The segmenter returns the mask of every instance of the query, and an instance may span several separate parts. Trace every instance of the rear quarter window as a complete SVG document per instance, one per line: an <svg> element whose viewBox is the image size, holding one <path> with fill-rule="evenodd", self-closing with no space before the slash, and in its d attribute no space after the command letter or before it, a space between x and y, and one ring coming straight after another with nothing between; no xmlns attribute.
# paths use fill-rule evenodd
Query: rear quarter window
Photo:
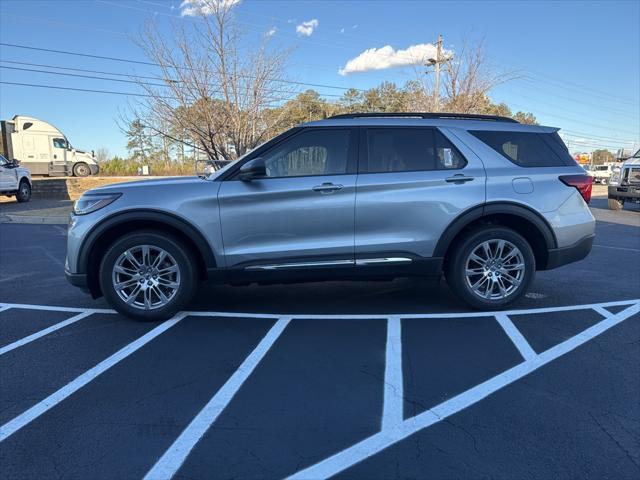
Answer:
<svg viewBox="0 0 640 480"><path fill-rule="evenodd" d="M470 133L496 151L511 162L523 167L552 167L576 165L574 161L557 133L514 132L510 131L470 131Z"/></svg>

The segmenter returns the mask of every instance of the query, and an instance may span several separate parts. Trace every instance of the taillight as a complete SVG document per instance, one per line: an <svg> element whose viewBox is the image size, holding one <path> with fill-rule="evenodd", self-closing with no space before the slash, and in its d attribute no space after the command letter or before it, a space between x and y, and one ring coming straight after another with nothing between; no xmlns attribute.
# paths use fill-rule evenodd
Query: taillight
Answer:
<svg viewBox="0 0 640 480"><path fill-rule="evenodd" d="M579 191L585 202L589 203L591 197L592 191L593 177L586 175L565 175L558 178L566 185L574 187Z"/></svg>

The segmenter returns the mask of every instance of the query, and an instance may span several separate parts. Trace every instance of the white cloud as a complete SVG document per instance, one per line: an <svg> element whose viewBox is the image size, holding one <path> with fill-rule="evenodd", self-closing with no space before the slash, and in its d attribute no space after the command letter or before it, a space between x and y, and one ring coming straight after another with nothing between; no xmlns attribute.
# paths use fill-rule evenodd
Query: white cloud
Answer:
<svg viewBox="0 0 640 480"><path fill-rule="evenodd" d="M302 22L302 23L296 26L296 31L299 35L304 36L310 36L319 25L319 22L316 18L311 20Z"/></svg>
<svg viewBox="0 0 640 480"><path fill-rule="evenodd" d="M267 37L270 37L274 35L277 31L277 29L275 26L273 27L265 33L266 38Z"/></svg>
<svg viewBox="0 0 640 480"><path fill-rule="evenodd" d="M427 44L420 44L411 46L404 50L396 50L389 45L379 48L372 48L366 50L356 57L348 61L344 67L339 70L339 75L346 75L357 72L361 72L414 65L426 65L430 58L436 58L436 46L429 43ZM443 50L443 55L445 58L453 56L453 52L449 50Z"/></svg>
<svg viewBox="0 0 640 480"><path fill-rule="evenodd" d="M240 3L242 0L183 0L180 5L181 11L181 16L188 16L211 15L216 11L229 9Z"/></svg>
<svg viewBox="0 0 640 480"><path fill-rule="evenodd" d="M345 32L345 28L341 28L340 31L341 35L342 34Z"/></svg>

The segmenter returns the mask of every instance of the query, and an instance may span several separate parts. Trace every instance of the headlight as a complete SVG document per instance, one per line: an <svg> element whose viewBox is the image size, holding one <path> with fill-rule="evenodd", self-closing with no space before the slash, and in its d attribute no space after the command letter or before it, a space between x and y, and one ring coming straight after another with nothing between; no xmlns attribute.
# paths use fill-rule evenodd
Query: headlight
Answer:
<svg viewBox="0 0 640 480"><path fill-rule="evenodd" d="M615 184L616 185L620 183L621 172L619 168L617 168L613 170L609 183L611 184Z"/></svg>
<svg viewBox="0 0 640 480"><path fill-rule="evenodd" d="M83 196L75 202L73 212L77 215L85 215L96 211L110 204L122 195L121 193L112 193L110 194L88 194Z"/></svg>

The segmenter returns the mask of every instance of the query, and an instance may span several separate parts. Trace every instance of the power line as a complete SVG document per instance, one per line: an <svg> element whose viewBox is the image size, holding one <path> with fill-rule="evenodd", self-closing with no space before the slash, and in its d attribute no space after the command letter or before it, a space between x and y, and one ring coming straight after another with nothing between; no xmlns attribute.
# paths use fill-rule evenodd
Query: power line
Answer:
<svg viewBox="0 0 640 480"><path fill-rule="evenodd" d="M136 84L139 85L146 85L150 86L169 87L165 84L144 82L141 81L120 79L81 74L61 72L49 71L38 69L31 69L25 68L0 65L0 68L4 69L8 69L16 71L20 71L40 73L73 77L80 78L94 79L101 80Z"/></svg>
<svg viewBox="0 0 640 480"><path fill-rule="evenodd" d="M55 53L114 61L154 66L161 66L155 63L115 57L96 55L84 53L42 48L23 45L0 42L0 45L17 48ZM351 87L343 87L332 85L310 83L293 81L281 79L274 79L283 83L311 86L325 88L330 88L347 90ZM132 96L152 96L150 95L138 94L126 92L117 92L101 90L81 89L74 89L80 91L100 93L107 93ZM603 128L603 126L590 123L550 113L541 112L542 114L567 120L586 125ZM70 87L50 87L41 85L29 84L21 84L24 86L29 86L45 88L49 88L70 89ZM100 72L105 74L121 76L125 74L108 72ZM41 73L61 74L59 72L48 72L42 71ZM321 96L332 96L339 97L339 95L325 94ZM95 79L106 80L115 80L117 79L97 78ZM49 66L49 68L67 68L65 67ZM360 89L354 89L362 92L366 90ZM81 69L73 69L76 71L84 71ZM196 70L184 67L187 70ZM158 77L145 77L148 78L160 78ZM4 82L2 83L13 84L10 82ZM21 83L13 83L17 86ZM23 65L27 62L21 62ZM173 97L164 97L168 99Z"/></svg>
<svg viewBox="0 0 640 480"><path fill-rule="evenodd" d="M634 135L636 133L625 130L610 127L606 127L601 124L596 124L575 119L575 118L568 117L538 110L538 115L542 115L569 121L576 123L594 127L605 130L614 131L618 131L623 132L630 135ZM528 109L523 106L524 105L512 104L510 105L516 108L524 111Z"/></svg>
<svg viewBox="0 0 640 480"><path fill-rule="evenodd" d="M108 90L88 89L71 87L67 87L51 85L26 83L18 82L0 81L0 84L38 88L42 88L62 90L75 91L90 93L94 93L118 95L126 96L160 98L172 100L179 100L177 97L145 94L143 93L125 92ZM293 97L284 97L280 98L272 98L268 99L270 103L265 103L261 105L264 107L278 107L282 105L276 103L291 99Z"/></svg>
<svg viewBox="0 0 640 480"><path fill-rule="evenodd" d="M561 98L562 100L572 102L578 104L592 106L601 109L605 109L608 111L622 114L637 119L638 117L637 111L635 112L621 109L617 107L612 107L597 103L588 103L583 100L566 96L562 93L556 93L547 88L540 86L533 82L527 79L522 79L528 83L525 85L519 85L516 78L513 84L517 89L525 90L527 91L533 89L544 93L546 98L550 96ZM594 99L599 102L605 102L608 100Z"/></svg>
<svg viewBox="0 0 640 480"><path fill-rule="evenodd" d="M86 75L74 73L57 72L38 69L29 69L25 68L0 65L0 68L13 70L65 76L117 82L131 83L139 85L156 86L165 88L169 88L168 82L181 83L186 83L182 81L170 79L166 80L159 77L144 77L147 78L157 78L168 83L153 83L136 80L126 80L90 75ZM327 97L336 97L341 98L343 95L320 93L319 91L319 95ZM270 90L274 93L283 93L285 94L298 93L281 90ZM211 84L210 87L218 89L211 93L221 93L220 86ZM128 75L106 72L101 72L108 75L119 75L126 76ZM31 64L24 62L15 62L25 65L31 65ZM62 68L60 67L50 66L47 68ZM85 71L82 69L72 69L76 71ZM133 74L129 78L136 78ZM294 97L286 97L286 99Z"/></svg>
<svg viewBox="0 0 640 480"><path fill-rule="evenodd" d="M102 74L132 78L174 81L174 80L156 76L143 76L135 74L131 74L111 72L104 71L100 70L96 70L76 68L59 66L46 64L32 63L18 61L4 60L0 60L0 62L5 63L37 67L51 68L71 71L75 71L89 73L93 73Z"/></svg>
<svg viewBox="0 0 640 480"><path fill-rule="evenodd" d="M599 139L604 140L623 141L625 143L635 143L637 142L632 140L626 141L624 141L618 138L614 137L603 136L590 134L585 134L587 133L572 130L568 130L562 129L562 132L570 132L567 134L572 135L570 134L578 135L584 137L590 137Z"/></svg>
<svg viewBox="0 0 640 480"><path fill-rule="evenodd" d="M16 82L0 81L0 84L5 84L9 85L30 87L45 88L61 90L78 91L82 92L95 93L119 95L127 96L144 97L157 97L154 95L139 93L127 92L103 90L78 88L57 86L50 85L36 84ZM161 96L159 98L171 99L175 99L175 97Z"/></svg>
<svg viewBox="0 0 640 480"><path fill-rule="evenodd" d="M594 92L590 95L599 95L603 97L609 97L620 102L628 102L630 99L611 94L607 92L578 84L543 73L534 71L529 69L532 75L549 79L541 81L554 82L557 84L565 84L569 86L564 88L574 90L577 88L585 91ZM115 3L103 0L95 0L100 3L114 7L125 8L138 11L149 14L152 13L174 18L179 18L181 16L162 12L153 12L147 9L120 4ZM308 43L350 51L355 51L355 48L339 44L327 44L308 39L294 37L285 34L284 36ZM289 24L290 22L278 17L257 14L253 12L243 12L246 14L259 17L267 18L271 20ZM378 41L378 40L349 32L349 35L371 41ZM242 21L235 20L240 24L262 28L262 26ZM149 1L141 1L150 5L167 7L168 6ZM399 55L412 60L421 60L409 55Z"/></svg>
<svg viewBox="0 0 640 480"><path fill-rule="evenodd" d="M157 63L122 58L97 55L77 52L73 52L61 50L51 49L8 43L0 42L0 46L38 51L84 57L112 61L137 64L142 65L158 67L162 67L163 66ZM353 87L342 87L340 86L312 83L281 79L271 79L274 81L289 84L301 85L322 88L328 88L344 90L348 90ZM204 70L185 67L170 67L178 70L195 71L202 71ZM251 76L243 75L247 78L252 78ZM356 89L354 90L365 91L362 89Z"/></svg>

